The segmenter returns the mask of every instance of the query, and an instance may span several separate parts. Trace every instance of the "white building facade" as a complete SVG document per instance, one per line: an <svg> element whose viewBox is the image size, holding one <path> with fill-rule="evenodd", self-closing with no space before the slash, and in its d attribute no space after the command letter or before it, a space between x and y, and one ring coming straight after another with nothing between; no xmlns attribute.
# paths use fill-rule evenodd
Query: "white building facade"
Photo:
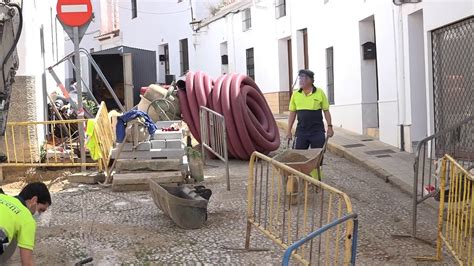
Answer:
<svg viewBox="0 0 474 266"><path fill-rule="evenodd" d="M325 90L330 100L334 125L354 132L374 136L389 144L411 152L414 143L435 132L432 33L441 28L464 21L470 25L474 10L473 0L423 0L418 3L395 5L402 0L387 1L373 0L240 0L223 7L211 17L207 1L196 0L188 1L167 0L159 1L119 0L93 0L95 18L80 45L95 53L118 47L129 47L153 52L156 67L153 78L155 83L169 83L169 77L178 77L188 70L203 70L215 78L225 73L235 72L246 73L254 79L264 93L273 112L282 113L287 111L291 91L299 69L306 68L315 71L315 85ZM72 45L67 45L66 50L72 51Z"/></svg>
<svg viewBox="0 0 474 266"><path fill-rule="evenodd" d="M299 69L308 68L315 72L315 85L325 90L330 100L333 124L360 134L378 136L381 141L411 151L413 143L420 140L434 132L432 44L431 35L432 31L460 21L469 20L474 14L473 0L457 0L451 1L427 0L414 4L395 5L392 1L364 0L259 0L249 1L240 1L225 8L216 15L201 22L195 36L196 57L191 69L201 69L215 77L228 72L241 72L253 75L275 113L287 111L290 89L294 82ZM226 55L228 60L223 64L222 55ZM370 53L375 47L376 53ZM250 28L248 22L250 13Z"/></svg>
<svg viewBox="0 0 474 266"><path fill-rule="evenodd" d="M16 48L19 62L19 67L14 78L15 82L13 84L8 115L8 122L43 121L47 120L47 106L48 102L46 94L55 90L56 84L52 78L47 72L46 68L54 63L64 55L64 38L63 31L60 24L56 18L56 0L37 1L15 1L22 9L23 25L20 38ZM31 142L28 142L26 135L21 135L15 139L17 147L25 143L30 143L33 149L32 156L39 156L39 148L44 139L44 128L39 126L37 131L31 133ZM4 137L0 137L0 153L5 153ZM58 73L62 78L64 75L64 71L59 69Z"/></svg>
<svg viewBox="0 0 474 266"><path fill-rule="evenodd" d="M167 74L178 77L188 70L195 57L192 42L193 31L190 23L193 19L209 16L208 1L188 1L166 0L156 1L126 0L92 0L93 10L95 18L90 25L81 43L81 47L86 48L94 53L118 47L127 47L155 52L157 65L155 83L165 83ZM73 47L70 43L65 50L72 51Z"/></svg>

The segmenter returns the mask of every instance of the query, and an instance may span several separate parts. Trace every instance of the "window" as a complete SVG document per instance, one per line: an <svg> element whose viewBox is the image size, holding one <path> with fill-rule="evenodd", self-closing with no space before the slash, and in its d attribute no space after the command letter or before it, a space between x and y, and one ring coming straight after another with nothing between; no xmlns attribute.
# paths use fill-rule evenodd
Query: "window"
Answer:
<svg viewBox="0 0 474 266"><path fill-rule="evenodd" d="M187 39L183 39L179 41L180 53L180 64L181 74L184 75L189 69L189 64L188 45L188 41Z"/></svg>
<svg viewBox="0 0 474 266"><path fill-rule="evenodd" d="M132 19L136 18L137 16L137 0L131 0L132 14Z"/></svg>
<svg viewBox="0 0 474 266"><path fill-rule="evenodd" d="M243 31L246 31L250 29L251 27L251 12L250 8L248 8L244 10L242 14L242 25Z"/></svg>
<svg viewBox="0 0 474 266"><path fill-rule="evenodd" d="M43 25L41 25L40 30L40 45L42 58L44 59L45 55L45 46L44 33L44 29Z"/></svg>
<svg viewBox="0 0 474 266"><path fill-rule="evenodd" d="M276 16L277 19L286 15L286 0L276 0L275 6L275 10Z"/></svg>
<svg viewBox="0 0 474 266"><path fill-rule="evenodd" d="M166 44L163 46L165 65L165 75L169 75L170 73L169 55L169 48L168 44Z"/></svg>
<svg viewBox="0 0 474 266"><path fill-rule="evenodd" d="M254 55L254 49L252 48L248 48L250 49L246 49L246 58L247 72L247 76L251 77L254 81L255 79L255 74Z"/></svg>
<svg viewBox="0 0 474 266"><path fill-rule="evenodd" d="M334 64L333 47L330 47L326 49L326 62L327 82L328 100L331 105L335 104L334 97Z"/></svg>

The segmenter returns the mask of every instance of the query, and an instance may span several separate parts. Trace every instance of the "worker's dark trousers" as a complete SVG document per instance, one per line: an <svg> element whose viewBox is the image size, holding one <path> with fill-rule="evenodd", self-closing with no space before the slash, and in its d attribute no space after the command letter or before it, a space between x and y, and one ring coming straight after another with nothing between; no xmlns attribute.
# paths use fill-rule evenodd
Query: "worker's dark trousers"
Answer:
<svg viewBox="0 0 474 266"><path fill-rule="evenodd" d="M325 132L323 131L317 131L319 132L311 133L297 134L294 141L293 146L294 149L307 149L311 147L312 149L317 148L322 148L325 142Z"/></svg>

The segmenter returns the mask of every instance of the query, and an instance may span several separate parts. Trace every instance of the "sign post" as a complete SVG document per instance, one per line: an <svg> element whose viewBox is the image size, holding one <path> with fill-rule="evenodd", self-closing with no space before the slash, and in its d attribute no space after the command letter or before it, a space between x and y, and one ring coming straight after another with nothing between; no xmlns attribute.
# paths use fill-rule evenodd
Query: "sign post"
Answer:
<svg viewBox="0 0 474 266"><path fill-rule="evenodd" d="M74 62L76 68L77 94L77 105L78 119L84 119L84 112L82 98L82 82L80 81L81 73L80 50L80 42L85 33L86 30L92 19L92 6L90 0L58 0L57 5L57 16L63 27L73 42L75 51ZM81 163L85 163L86 159L85 154L85 137L84 124L80 123L78 128L80 149ZM82 166L80 170L85 171L85 166Z"/></svg>

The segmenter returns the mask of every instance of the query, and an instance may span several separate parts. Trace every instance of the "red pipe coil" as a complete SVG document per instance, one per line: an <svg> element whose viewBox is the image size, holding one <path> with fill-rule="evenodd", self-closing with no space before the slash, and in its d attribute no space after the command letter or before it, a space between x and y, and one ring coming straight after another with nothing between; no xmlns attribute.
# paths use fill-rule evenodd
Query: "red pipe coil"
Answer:
<svg viewBox="0 0 474 266"><path fill-rule="evenodd" d="M204 106L224 115L228 137L228 151L232 157L243 160L248 160L253 152L256 151L266 154L277 149L280 145L280 139L278 127L271 111L261 91L253 80L245 75L241 74L227 74L220 77L214 81L205 73L198 71L197 73L189 72L186 76L185 89L180 89L178 93L183 119L187 124L193 136L201 143L200 128L200 121L199 110L200 106Z"/></svg>

